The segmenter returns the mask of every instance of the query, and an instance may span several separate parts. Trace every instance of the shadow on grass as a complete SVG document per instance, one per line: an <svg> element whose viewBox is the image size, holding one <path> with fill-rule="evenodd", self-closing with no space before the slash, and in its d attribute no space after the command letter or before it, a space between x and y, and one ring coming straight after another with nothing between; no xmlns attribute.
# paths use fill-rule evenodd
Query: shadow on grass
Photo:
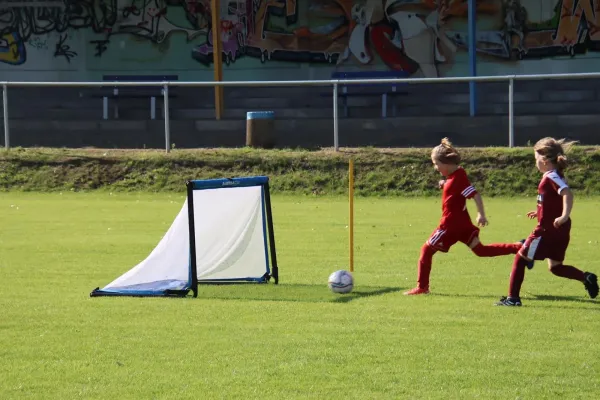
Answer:
<svg viewBox="0 0 600 400"><path fill-rule="evenodd" d="M236 300L271 301L312 302L339 303L347 303L357 299L382 295L402 291L401 287L384 287L362 286L348 294L338 294L332 293L326 285L292 284L281 284L277 285L269 284L258 284L256 285L227 285L223 286L203 285L199 285L198 292L198 298L203 299Z"/></svg>
<svg viewBox="0 0 600 400"><path fill-rule="evenodd" d="M588 299L582 298L578 296L564 296L548 295L544 295L530 294L531 297L530 300L547 301L569 301L573 302L592 303L596 303L596 301L592 299Z"/></svg>
<svg viewBox="0 0 600 400"><path fill-rule="evenodd" d="M600 302L593 299L583 298L580 296L568 296L546 295L540 295L529 293L527 293L527 296L523 296L522 299L525 306L529 304L530 301L535 302L549 302L553 301L558 302L570 302L587 304L592 305L600 305ZM450 297L462 298L485 299L490 299L492 305L499 300L501 296L497 295L478 295L442 293L432 293L433 296ZM577 307L578 306L549 305L545 306L538 303L531 307L540 308L559 308L564 309L587 310L600 311L600 307L596 309Z"/></svg>
<svg viewBox="0 0 600 400"><path fill-rule="evenodd" d="M560 302L561 305L542 305L537 303L531 307L542 308L565 309L582 310L598 312L600 311L600 307L598 308L575 306L562 305L562 304L575 303L581 303L591 305L599 305L598 301L591 299L578 296L568 296L546 295L540 295L528 293L528 297L524 298L524 301L541 302Z"/></svg>
<svg viewBox="0 0 600 400"><path fill-rule="evenodd" d="M429 296L451 297L462 298L473 298L486 299L497 300L502 296L498 295L485 295L467 294L445 293L440 293L432 292Z"/></svg>
<svg viewBox="0 0 600 400"><path fill-rule="evenodd" d="M571 302L575 302L587 304L596 304L596 305L600 304L597 300L588 298L583 298L580 296L568 296L546 295L542 295L530 294L528 300L537 301L554 301Z"/></svg>

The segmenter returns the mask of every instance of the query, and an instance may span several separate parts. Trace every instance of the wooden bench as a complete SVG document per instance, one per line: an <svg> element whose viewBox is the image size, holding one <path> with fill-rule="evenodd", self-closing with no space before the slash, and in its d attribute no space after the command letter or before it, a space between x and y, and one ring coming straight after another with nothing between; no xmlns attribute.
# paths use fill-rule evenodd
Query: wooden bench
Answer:
<svg viewBox="0 0 600 400"><path fill-rule="evenodd" d="M395 96L409 94L405 92L398 91L398 88L408 85L407 83L370 83L366 84L358 83L360 84L342 85L338 86L338 95L343 98L344 116L348 118L348 97L373 96L382 96L382 109L381 114L382 118L387 118L387 108L388 96L392 97ZM378 79L408 78L410 74L404 71L355 71L351 72L333 72L330 79L341 80ZM393 107L393 116L396 116L396 106L394 102Z"/></svg>
<svg viewBox="0 0 600 400"><path fill-rule="evenodd" d="M111 89L103 86L101 95L103 99L103 119L108 119L108 98L115 99L114 114L114 118L118 119L118 99L123 98L150 98L150 117L152 120L156 119L156 97L164 97L164 88L156 86L116 86ZM102 80L112 82L151 82L178 81L178 75L104 75ZM176 97L175 87L169 87L168 94L169 98Z"/></svg>

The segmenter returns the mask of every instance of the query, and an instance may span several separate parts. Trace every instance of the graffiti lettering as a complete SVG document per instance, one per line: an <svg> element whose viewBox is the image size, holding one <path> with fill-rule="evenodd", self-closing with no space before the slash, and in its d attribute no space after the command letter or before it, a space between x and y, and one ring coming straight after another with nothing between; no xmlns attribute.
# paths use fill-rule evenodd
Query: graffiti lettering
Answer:
<svg viewBox="0 0 600 400"><path fill-rule="evenodd" d="M48 48L47 40L44 40L38 37L33 37L28 41L28 45L39 50L47 50Z"/></svg>
<svg viewBox="0 0 600 400"><path fill-rule="evenodd" d="M285 16L287 25L290 25L296 23L298 19L298 4L296 0L290 0L280 1L274 0L268 1L262 1L266 6L266 11L267 15L264 21L265 25L268 25L270 16L281 17ZM265 26L266 30L269 29Z"/></svg>
<svg viewBox="0 0 600 400"><path fill-rule="evenodd" d="M477 36L478 48L480 52L509 59L516 55L518 59L539 58L567 55L573 57L577 54L582 54L589 50L600 50L600 2L596 0L558 0L554 12L548 19L533 23L529 22L527 10L519 0L504 0L502 9L504 24L500 31L479 31ZM461 45L465 45L465 39L461 38Z"/></svg>
<svg viewBox="0 0 600 400"><path fill-rule="evenodd" d="M228 17L222 16L221 33L223 40L223 56L226 64L242 56L258 58L263 62L274 60L296 62L335 63L346 44L350 27L349 16L353 0L330 0L310 2L310 12L320 15L320 24L299 24L299 0L251 0L251 4L238 0L235 13L230 11ZM212 64L212 39L209 33L207 44L198 46L191 51L193 58L206 65ZM235 2L230 2L229 10Z"/></svg>
<svg viewBox="0 0 600 400"><path fill-rule="evenodd" d="M60 36L58 43L55 46L55 50L54 57L64 57L70 64L71 58L77 56L77 52L73 51L70 50L70 46L66 44L65 43L68 37L66 33L64 36Z"/></svg>
<svg viewBox="0 0 600 400"><path fill-rule="evenodd" d="M3 5L0 9L0 35L17 32L23 41L27 41L34 35L41 35L53 32L63 33L70 29L90 28L94 33L100 33L107 27L114 25L117 20L117 0L106 0L98 2L91 0L85 0L71 1L65 0L63 6L58 6L54 3L44 7L26 7L24 2L19 6Z"/></svg>
<svg viewBox="0 0 600 400"><path fill-rule="evenodd" d="M68 31L85 29L89 33L107 35L105 40L95 39L90 43L95 46L97 58L107 50L110 36L119 34L137 36L157 44L163 43L174 32L185 32L188 41L205 32L197 29L189 29L174 24L167 19L168 7L176 7L184 9L187 21L192 20L187 2L182 0L60 0L32 3L27 0L16 2L0 2L0 38L7 36L11 40L17 39L22 41L17 44L19 55L19 62L8 56L0 58L0 62L18 65L23 62L25 42L39 49L48 49L47 45L43 48L41 44L47 39L39 37L53 33L58 33L60 38L54 53L54 57L65 57L68 62L77 55L65 41L65 35ZM196 21L192 26L198 26Z"/></svg>
<svg viewBox="0 0 600 400"><path fill-rule="evenodd" d="M98 40L90 41L90 44L93 44L95 47L95 51L96 51L94 55L96 57L101 57L104 52L107 51L110 40L106 39L104 40Z"/></svg>
<svg viewBox="0 0 600 400"><path fill-rule="evenodd" d="M560 13L558 25L555 36L553 38L556 44L568 47L570 49L585 43L586 39L594 41L600 40L600 2L596 0L562 0L560 7Z"/></svg>

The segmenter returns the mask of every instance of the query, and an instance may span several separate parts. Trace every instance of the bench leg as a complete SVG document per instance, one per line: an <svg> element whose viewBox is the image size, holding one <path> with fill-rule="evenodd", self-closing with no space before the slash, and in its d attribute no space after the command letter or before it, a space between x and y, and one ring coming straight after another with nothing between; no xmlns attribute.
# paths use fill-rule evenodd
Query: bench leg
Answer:
<svg viewBox="0 0 600 400"><path fill-rule="evenodd" d="M382 118L386 118L387 114L387 94L383 94L382 97Z"/></svg>
<svg viewBox="0 0 600 400"><path fill-rule="evenodd" d="M150 104L151 102L151 119L154 120L156 119L156 99L153 95L151 98Z"/></svg>
<svg viewBox="0 0 600 400"><path fill-rule="evenodd" d="M116 86L113 90L113 94L115 97L115 99L114 104L115 102L114 109L114 118L117 119L119 118L118 102L118 98L119 88L117 87Z"/></svg>
<svg viewBox="0 0 600 400"><path fill-rule="evenodd" d="M392 115L394 118L397 117L397 104L396 106L397 98L395 97L393 98L392 99ZM397 91L397 87L394 85L392 89L392 90L395 94Z"/></svg>
<svg viewBox="0 0 600 400"><path fill-rule="evenodd" d="M347 98L346 95L343 99L344 115L345 118L347 118L349 113L348 112Z"/></svg>
<svg viewBox="0 0 600 400"><path fill-rule="evenodd" d="M107 97L103 97L103 119L106 120L108 119L108 99Z"/></svg>

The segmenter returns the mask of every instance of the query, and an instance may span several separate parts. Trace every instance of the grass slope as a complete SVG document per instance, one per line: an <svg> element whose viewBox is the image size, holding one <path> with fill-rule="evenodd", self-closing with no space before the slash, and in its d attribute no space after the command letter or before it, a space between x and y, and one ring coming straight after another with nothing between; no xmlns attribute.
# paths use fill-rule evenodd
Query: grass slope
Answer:
<svg viewBox="0 0 600 400"><path fill-rule="evenodd" d="M185 180L255 175L268 175L272 180L272 188L275 193L318 194L341 194L347 191L348 157L354 157L356 167L356 193L360 196L386 195L405 196L438 195L436 183L440 176L432 169L429 157L430 149L346 149L338 153L330 151L227 149L175 150L168 154L154 150L107 150L29 149L18 148L0 151L0 191L69 191L105 190L113 192L134 191L183 192ZM540 174L535 170L531 148L506 149L502 148L463 149L464 165L477 188L487 196L534 195ZM568 172L569 183L579 194L600 195L600 149L593 147L580 147L572 153L574 163Z"/></svg>
<svg viewBox="0 0 600 400"><path fill-rule="evenodd" d="M432 295L406 298L400 291L415 285L418 250L439 219L438 198L359 198L356 202L356 287L350 296L333 295L325 286L328 273L347 265L347 200L333 197L273 196L273 206L281 279L281 285L254 285L202 288L199 299L89 298L90 291L115 279L149 254L171 223L184 201L183 194L112 193L5 193L0 196L0 272L2 276L0 334L0 399L132 398L353 399L416 399L481 398L590 399L600 392L599 304L586 298L582 284L552 276L542 262L528 272L523 289L524 306L518 309L491 306L507 289L511 257L479 260L460 244L447 255L435 255L432 276ZM598 272L598 245L600 226L597 198L577 200L574 212L574 228L568 263ZM481 234L483 242L514 241L527 235L533 224L523 216L535 204L525 199L489 199L486 203L491 224Z"/></svg>

